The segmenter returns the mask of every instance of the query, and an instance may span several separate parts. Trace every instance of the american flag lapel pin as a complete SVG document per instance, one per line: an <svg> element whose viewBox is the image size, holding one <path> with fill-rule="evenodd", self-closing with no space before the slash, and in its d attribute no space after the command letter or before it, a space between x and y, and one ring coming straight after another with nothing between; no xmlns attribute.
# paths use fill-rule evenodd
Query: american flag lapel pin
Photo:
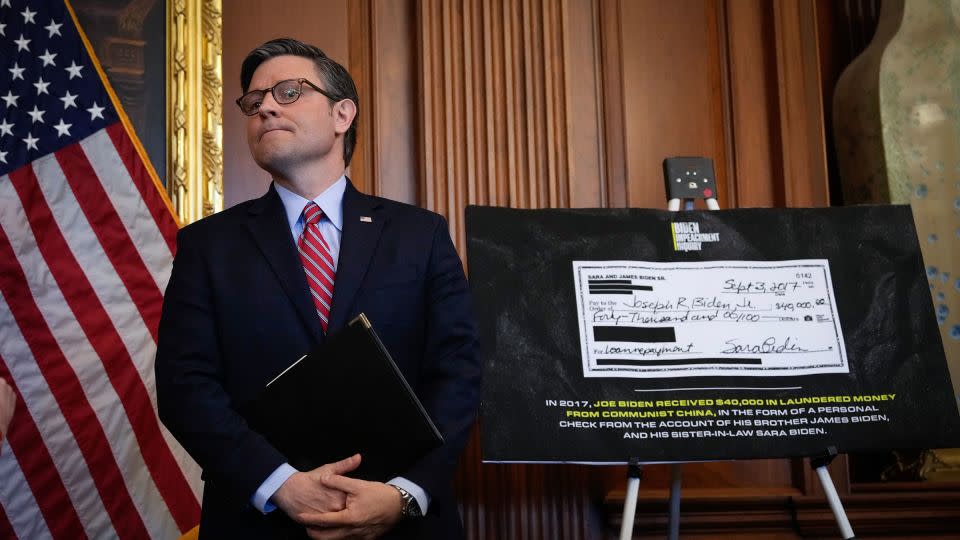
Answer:
<svg viewBox="0 0 960 540"><path fill-rule="evenodd" d="M360 221L366 223L372 223L372 218L368 216L360 216Z"/></svg>

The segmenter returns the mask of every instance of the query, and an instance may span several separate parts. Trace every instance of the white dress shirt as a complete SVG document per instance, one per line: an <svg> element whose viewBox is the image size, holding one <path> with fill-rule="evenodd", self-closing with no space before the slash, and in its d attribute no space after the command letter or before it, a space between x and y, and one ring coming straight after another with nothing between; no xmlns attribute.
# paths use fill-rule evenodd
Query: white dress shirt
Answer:
<svg viewBox="0 0 960 540"><path fill-rule="evenodd" d="M334 264L334 271L338 268L339 255L343 226L343 216L342 203L347 181L344 174L335 183L313 200L319 206L323 213L319 226L323 238L329 246ZM298 471L285 462L275 470L260 486L251 498L251 504L263 513L269 513L277 508L270 499L287 479ZM310 201L274 182L274 184L283 204L294 242L297 242L305 227L303 212L304 208ZM410 493L418 503L422 514L426 515L431 497L418 485L402 477L397 477L386 482L403 489Z"/></svg>

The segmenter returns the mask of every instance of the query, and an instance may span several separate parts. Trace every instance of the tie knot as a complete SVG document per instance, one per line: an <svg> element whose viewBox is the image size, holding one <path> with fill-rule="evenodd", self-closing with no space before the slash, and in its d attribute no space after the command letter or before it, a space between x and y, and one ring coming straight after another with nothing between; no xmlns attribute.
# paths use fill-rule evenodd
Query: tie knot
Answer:
<svg viewBox="0 0 960 540"><path fill-rule="evenodd" d="M311 201L305 207L303 213L304 213L305 227L311 225L317 224L323 216L323 212L316 203Z"/></svg>

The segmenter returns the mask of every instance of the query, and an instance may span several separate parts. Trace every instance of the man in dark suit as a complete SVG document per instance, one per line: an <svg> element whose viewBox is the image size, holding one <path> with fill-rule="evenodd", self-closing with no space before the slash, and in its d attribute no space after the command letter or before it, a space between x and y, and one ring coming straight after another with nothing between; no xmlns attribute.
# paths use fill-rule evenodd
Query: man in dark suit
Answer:
<svg viewBox="0 0 960 540"><path fill-rule="evenodd" d="M344 175L356 140L357 92L347 71L314 46L284 38L266 43L249 54L242 67L240 107L247 116L248 143L255 161L274 178L267 194L185 227L178 235L178 248L164 302L156 364L158 406L162 420L203 469L205 483L200 530L201 538L280 538L308 536L315 538L455 538L464 536L450 481L476 414L480 374L475 325L463 268L442 217L415 207L359 193ZM386 483L365 481L348 477L363 459L357 455L308 471L296 471L268 441L248 427L242 412L267 382L362 311L367 314L390 353L445 438L444 444Z"/></svg>

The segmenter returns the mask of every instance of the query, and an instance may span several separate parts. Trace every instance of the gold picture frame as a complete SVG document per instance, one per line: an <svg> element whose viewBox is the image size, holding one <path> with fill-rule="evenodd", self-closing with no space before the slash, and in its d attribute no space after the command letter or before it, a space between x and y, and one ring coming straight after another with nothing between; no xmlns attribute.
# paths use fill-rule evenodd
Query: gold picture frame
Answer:
<svg viewBox="0 0 960 540"><path fill-rule="evenodd" d="M222 53L222 0L168 0L167 5L167 137L167 190L182 224L187 224L223 209L223 155L222 110L223 81L221 61Z"/></svg>

